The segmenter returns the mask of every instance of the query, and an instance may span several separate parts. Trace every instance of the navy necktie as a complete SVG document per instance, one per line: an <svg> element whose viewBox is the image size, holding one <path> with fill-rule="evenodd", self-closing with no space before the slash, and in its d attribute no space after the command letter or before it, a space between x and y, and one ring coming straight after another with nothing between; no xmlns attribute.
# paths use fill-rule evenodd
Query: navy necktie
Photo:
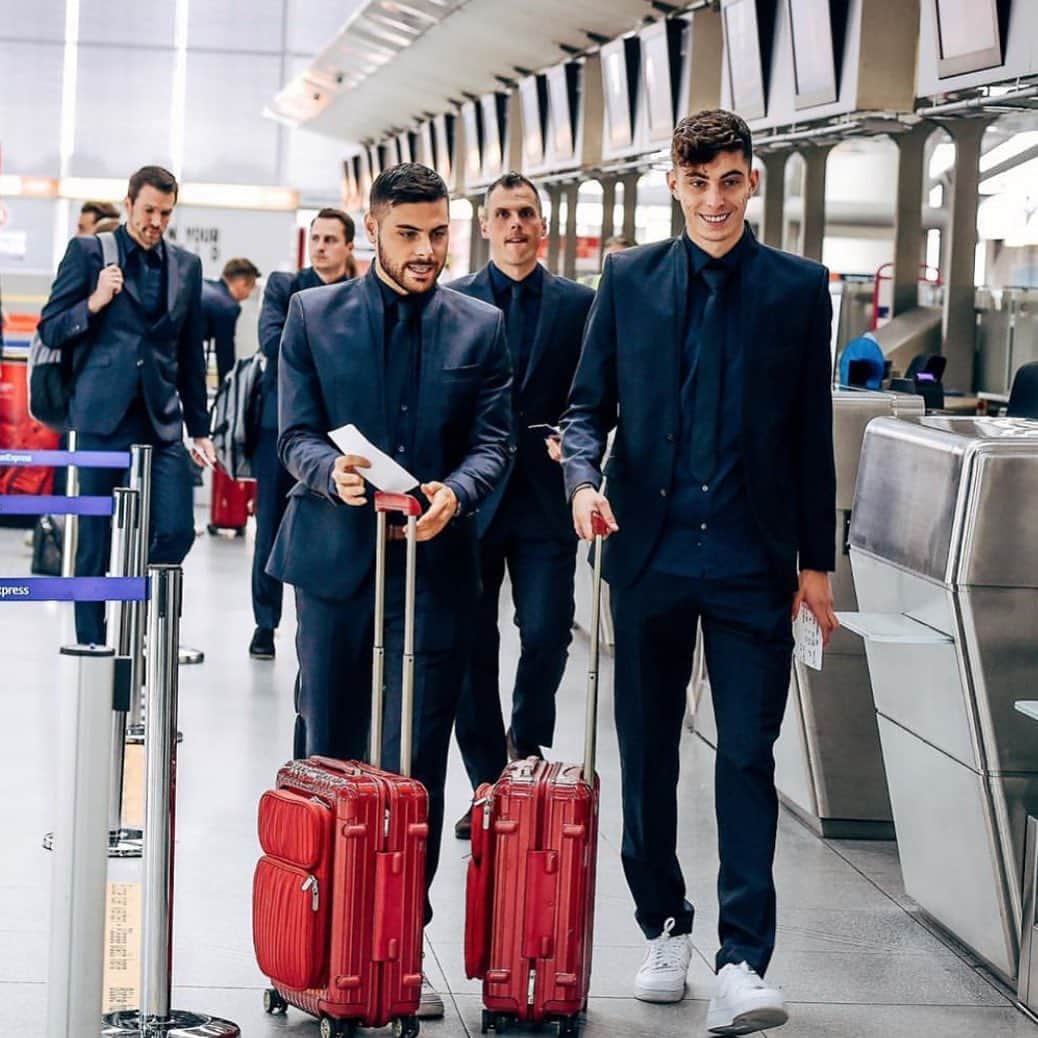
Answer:
<svg viewBox="0 0 1038 1038"><path fill-rule="evenodd" d="M512 282L510 286L510 296L508 308L506 315L506 327L508 347L512 362L514 382L517 388L523 377L525 365L525 359L523 347L523 312L522 305L525 288L522 282Z"/></svg>
<svg viewBox="0 0 1038 1038"><path fill-rule="evenodd" d="M690 461L690 467L697 480L707 484L716 471L718 459L718 424L722 386L725 339L725 286L729 271L721 264L709 264L700 272L708 290L699 330L699 349L694 384Z"/></svg>
<svg viewBox="0 0 1038 1038"><path fill-rule="evenodd" d="M413 320L415 313L415 304L412 300L401 298L394 303L395 319L392 325L386 357L385 386L386 392L386 411L390 434L394 435L399 426L400 409L406 402L407 382L412 373L414 364L414 339Z"/></svg>

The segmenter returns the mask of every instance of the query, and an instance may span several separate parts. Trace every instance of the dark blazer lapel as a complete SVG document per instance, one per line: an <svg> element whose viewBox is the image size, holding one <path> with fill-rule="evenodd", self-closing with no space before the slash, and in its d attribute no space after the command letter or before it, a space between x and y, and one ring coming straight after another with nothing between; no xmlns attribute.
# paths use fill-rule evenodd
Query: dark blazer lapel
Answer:
<svg viewBox="0 0 1038 1038"><path fill-rule="evenodd" d="M167 303L166 314L171 316L175 308L181 285L181 257L178 252L167 244L165 248L167 261L166 265L167 271Z"/></svg>
<svg viewBox="0 0 1038 1038"><path fill-rule="evenodd" d="M667 307L672 323L670 328L661 328L655 340L662 344L670 342L671 352L669 357L660 358L665 362L661 365L661 381L665 386L670 413L676 417L680 414L680 393L682 381L682 360L688 315L690 272L688 252L682 235L674 239L670 252L670 262L672 270L673 307Z"/></svg>
<svg viewBox="0 0 1038 1038"><path fill-rule="evenodd" d="M555 325L554 319L561 296L561 290L557 278L546 269L542 271L542 293L538 316L537 326L521 388L525 388L529 382L533 371L546 354L550 334Z"/></svg>
<svg viewBox="0 0 1038 1038"><path fill-rule="evenodd" d="M471 286L471 295L491 305L496 305L489 269L489 265L485 265L482 269L475 274Z"/></svg>
<svg viewBox="0 0 1038 1038"><path fill-rule="evenodd" d="M385 413L385 372L384 313L378 280L373 264L363 281L363 305L367 312L368 351L373 377L370 383L374 397L372 413L378 417L377 427L372 430L361 430L369 439L386 452L390 451L388 419ZM338 334L349 335L350 329L344 329Z"/></svg>
<svg viewBox="0 0 1038 1038"><path fill-rule="evenodd" d="M419 385L416 405L417 411L415 422L417 443L421 443L422 433L422 424L426 408L438 395L443 366L443 344L439 331L444 326L442 318L443 294L437 288L421 312L421 351L419 371Z"/></svg>
<svg viewBox="0 0 1038 1038"><path fill-rule="evenodd" d="M769 288L767 278L761 277L759 270L761 253L758 243L755 239L747 242L739 267L739 283L740 329L743 369L744 402L743 407L743 425L745 430L748 417L752 412L757 397L755 379L762 366L758 361L757 357L763 338L760 334L761 316L768 304Z"/></svg>

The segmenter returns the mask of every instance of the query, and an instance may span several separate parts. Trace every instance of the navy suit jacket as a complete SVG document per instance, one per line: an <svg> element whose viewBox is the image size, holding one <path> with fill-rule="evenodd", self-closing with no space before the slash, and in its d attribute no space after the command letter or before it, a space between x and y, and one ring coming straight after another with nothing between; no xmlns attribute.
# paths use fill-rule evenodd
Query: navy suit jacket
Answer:
<svg viewBox="0 0 1038 1038"><path fill-rule="evenodd" d="M513 395L515 410L515 436L510 448L509 468L506 477L480 507L477 514L477 527L480 537L486 532L504 495L508 479L517 467L521 467L533 488L549 525L547 533L570 542L576 537L564 489L561 467L549 457L544 442L544 431L528 429L535 424L557 425L566 405L568 393L579 358L584 325L595 294L588 287L555 275L544 269L539 318L527 368L521 385ZM495 300L489 266L451 283L451 288L495 306Z"/></svg>
<svg viewBox="0 0 1038 1038"><path fill-rule="evenodd" d="M80 236L70 241L41 316L39 335L50 348L72 349L77 373L70 408L71 425L75 430L103 436L114 432L141 389L157 436L164 441L180 441L184 424L192 438L209 435L203 344L203 316L201 304L201 259L166 240L166 308L156 321L147 316L129 280L106 308L90 316L86 301L96 287L103 260L100 242L93 236Z"/></svg>
<svg viewBox="0 0 1038 1038"><path fill-rule="evenodd" d="M204 319L204 340L213 341L219 370L225 374L235 363L235 348L234 344L236 325L242 307L230 294L226 284L222 278L217 280L204 280L202 286L202 304Z"/></svg>
<svg viewBox="0 0 1038 1038"><path fill-rule="evenodd" d="M606 491L621 530L607 540L602 565L606 579L622 588L636 580L648 564L664 524L676 460L680 413L681 362L689 293L690 266L687 248L680 237L623 251L608 257L586 330L583 349L564 422L564 474L568 499L581 483L602 484L601 461L610 429L616 428L615 442L604 475L609 479ZM827 571L835 568L835 472L832 441L830 334L831 312L827 270L818 264L751 241L740 265L745 381L741 444L750 508L775 574L784 587L796 588L797 568Z"/></svg>
<svg viewBox="0 0 1038 1038"><path fill-rule="evenodd" d="M376 522L371 501L363 507L345 505L334 492L330 478L338 452L326 433L350 422L387 454L393 447L384 406L384 311L380 287L373 270L365 277L299 292L292 297L280 347L279 396L279 453L283 464L296 479L267 567L270 574L319 597L347 599L372 575ZM448 524L436 538L418 547L419 578L432 577L433 591L448 601L478 593L476 537L472 512L505 475L511 426L509 359L501 311L443 287L423 307L421 319L421 360L411 472L422 482L443 480L456 491L464 515Z"/></svg>

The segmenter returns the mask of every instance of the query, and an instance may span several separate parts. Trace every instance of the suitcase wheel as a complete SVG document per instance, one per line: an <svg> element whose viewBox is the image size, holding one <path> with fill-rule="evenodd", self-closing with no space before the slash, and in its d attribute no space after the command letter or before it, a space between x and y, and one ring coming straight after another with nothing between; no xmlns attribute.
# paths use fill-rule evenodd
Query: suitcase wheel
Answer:
<svg viewBox="0 0 1038 1038"><path fill-rule="evenodd" d="M420 1032L420 1023L415 1016L398 1019L393 1022L392 1031L394 1038L417 1038Z"/></svg>
<svg viewBox="0 0 1038 1038"><path fill-rule="evenodd" d="M503 1033L506 1029L510 1020L506 1014L498 1014L483 1008L481 1018L481 1033L485 1034L492 1030L499 1034Z"/></svg>
<svg viewBox="0 0 1038 1038"><path fill-rule="evenodd" d="M357 1025L355 1021L336 1020L324 1014L320 1019L320 1038L351 1038L355 1034Z"/></svg>
<svg viewBox="0 0 1038 1038"><path fill-rule="evenodd" d="M263 1007L265 1012L269 1015L284 1013L288 1007L288 1003L280 994L276 989L269 988L264 991L263 998Z"/></svg>
<svg viewBox="0 0 1038 1038"><path fill-rule="evenodd" d="M579 1032L579 1026L578 1017L574 1016L557 1019L557 1035L561 1038L565 1038L565 1036L577 1036Z"/></svg>
<svg viewBox="0 0 1038 1038"><path fill-rule="evenodd" d="M239 527L234 529L234 536L237 538L241 538L245 536L246 528L244 527Z"/></svg>

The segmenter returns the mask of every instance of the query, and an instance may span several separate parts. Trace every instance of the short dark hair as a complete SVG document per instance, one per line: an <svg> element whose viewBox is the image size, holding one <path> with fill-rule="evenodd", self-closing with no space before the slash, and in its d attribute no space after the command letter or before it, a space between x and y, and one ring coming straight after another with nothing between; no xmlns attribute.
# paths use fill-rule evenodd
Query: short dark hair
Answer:
<svg viewBox="0 0 1038 1038"><path fill-rule="evenodd" d="M352 243L355 237L355 224L351 216L343 210L332 207L324 207L318 212L310 223L311 229L314 222L319 219L332 219L337 220L342 223L344 230L344 236L347 244Z"/></svg>
<svg viewBox="0 0 1038 1038"><path fill-rule="evenodd" d="M490 198L493 192L500 187L511 190L522 187L530 188L535 198L539 215L543 213L543 206L539 191L534 183L528 178L519 172L513 170L505 173L492 182L486 189L483 200L483 207L484 211L489 208Z"/></svg>
<svg viewBox="0 0 1038 1038"><path fill-rule="evenodd" d="M617 234L608 238L604 244L605 248L615 247L621 249L636 247L638 244L635 238L622 234Z"/></svg>
<svg viewBox="0 0 1038 1038"><path fill-rule="evenodd" d="M721 109L699 111L682 119L675 129L672 140L671 157L675 166L707 164L724 152L739 151L748 163L752 163L752 134L746 122L735 113Z"/></svg>
<svg viewBox="0 0 1038 1038"><path fill-rule="evenodd" d="M243 257L236 257L227 261L222 270L222 277L227 280L242 278L253 280L259 279L261 273L252 261Z"/></svg>
<svg viewBox="0 0 1038 1038"><path fill-rule="evenodd" d="M163 167L155 165L150 165L139 168L129 179L127 193L131 202L135 202L143 186L150 186L163 193L173 195L176 202L179 192L179 187L176 177L168 170Z"/></svg>
<svg viewBox="0 0 1038 1038"><path fill-rule="evenodd" d="M93 215L95 219L99 221L103 219L119 219L119 210L113 203L97 200L87 200L81 205L80 213L84 215L89 214Z"/></svg>
<svg viewBox="0 0 1038 1038"><path fill-rule="evenodd" d="M449 198L449 191L441 176L429 167L416 163L400 163L381 172L372 185L369 198L369 210L376 216L386 208L408 203L434 202Z"/></svg>

